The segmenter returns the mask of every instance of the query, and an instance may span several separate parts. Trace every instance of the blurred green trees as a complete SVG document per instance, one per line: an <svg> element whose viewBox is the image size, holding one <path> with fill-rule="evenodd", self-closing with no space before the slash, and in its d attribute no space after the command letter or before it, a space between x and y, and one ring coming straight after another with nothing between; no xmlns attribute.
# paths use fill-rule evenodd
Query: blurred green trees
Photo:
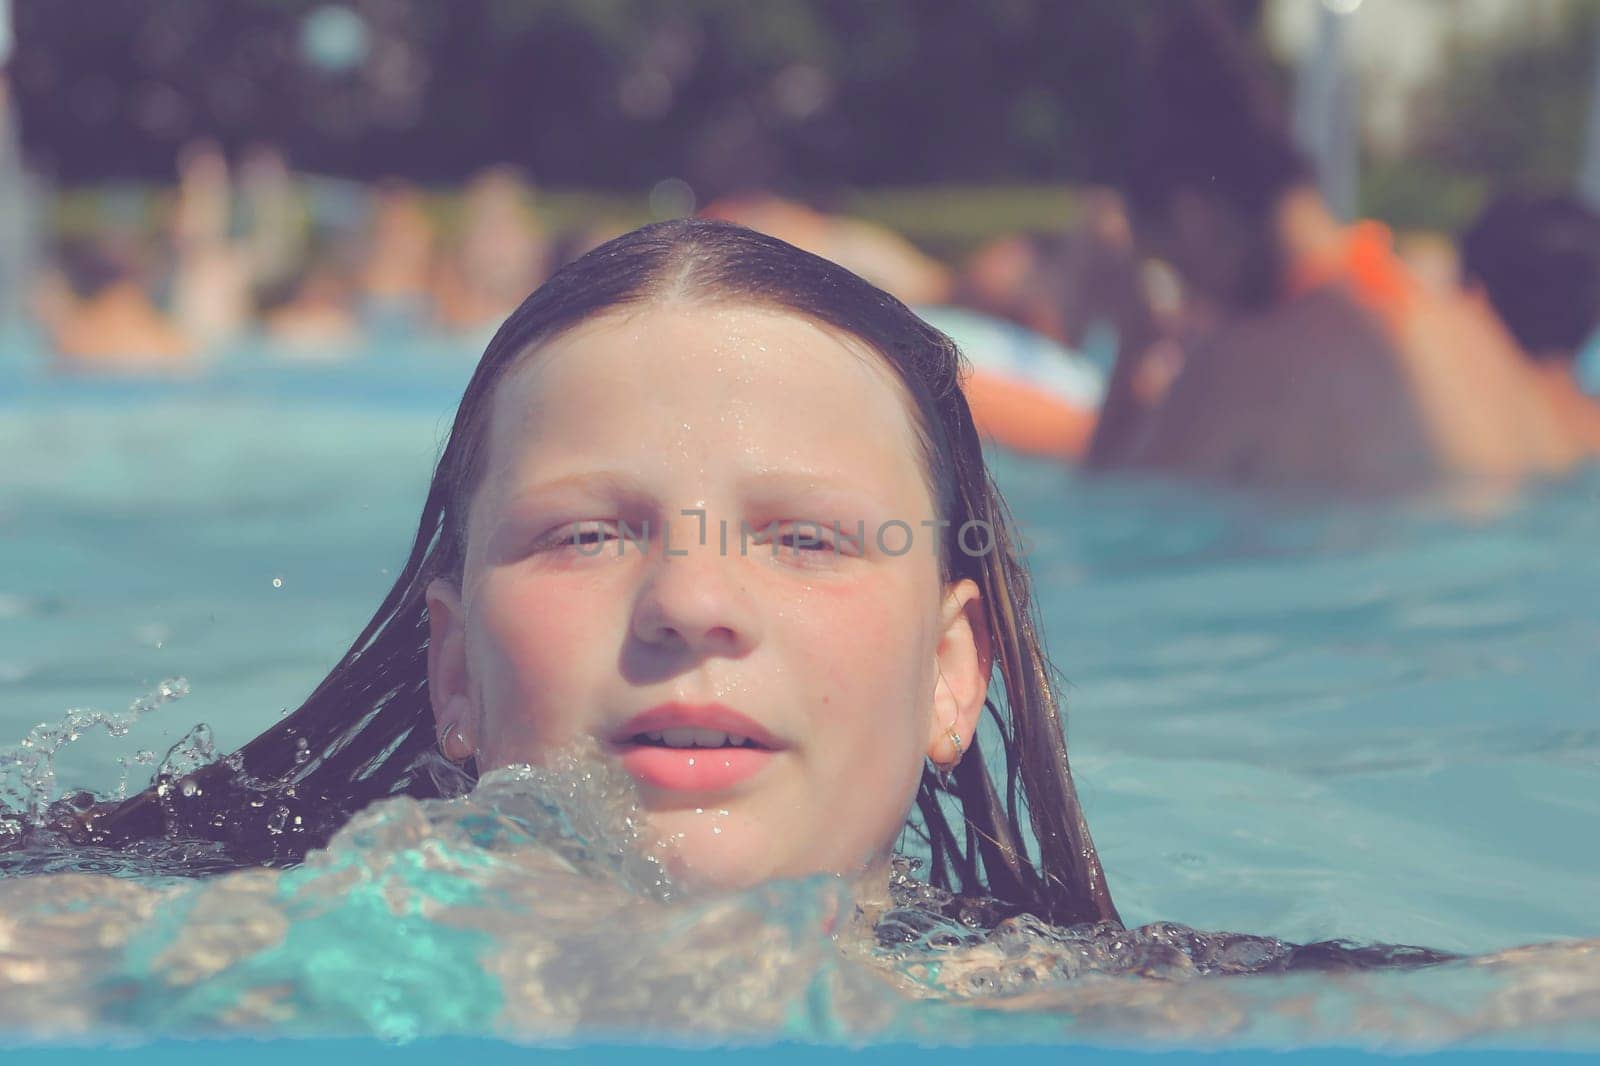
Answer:
<svg viewBox="0 0 1600 1066"><path fill-rule="evenodd" d="M170 180L178 147L201 136L233 148L275 143L298 169L365 179L392 174L450 184L491 161L519 164L541 185L638 200L663 177L686 179L701 200L755 186L796 194L829 205L862 209L860 190L935 185L964 190L1116 180L1126 97L1142 30L1167 0L189 0L14 0L17 49L8 68L31 161L64 184ZM1579 163L1600 28L1600 0L1550 0L1563 5L1563 21L1515 20L1489 38L1454 33L1441 74L1418 98L1411 142L1402 155L1368 159L1362 174L1361 210L1403 226L1457 227L1472 216L1491 187L1513 179L1569 185ZM959 243L984 225L943 215L956 198L933 196L915 204L910 228ZM1242 24L1259 22L1264 0L1225 0ZM1042 190L1028 203L1056 203Z"/></svg>
<svg viewBox="0 0 1600 1066"><path fill-rule="evenodd" d="M1440 75L1416 100L1412 139L1404 156L1370 163L1363 175L1364 211L1407 225L1456 230L1466 225L1494 190L1511 183L1570 189L1578 174L1600 40L1600 0L1570 0L1560 6L1554 23L1535 20L1513 25L1489 38L1457 32L1448 37Z"/></svg>
<svg viewBox="0 0 1600 1066"><path fill-rule="evenodd" d="M711 194L752 185L805 189L947 181L1081 180L1107 177L1120 110L1120 86L1148 0L1089 3L1022 0L452 0L448 3L290 0L135 0L84 7L50 0L17 0L15 72L29 147L66 181L167 175L176 145L202 134L230 144L266 140L283 146L297 166L360 177L396 172L425 180L452 180L489 161L517 162L544 183L628 190L674 175Z"/></svg>

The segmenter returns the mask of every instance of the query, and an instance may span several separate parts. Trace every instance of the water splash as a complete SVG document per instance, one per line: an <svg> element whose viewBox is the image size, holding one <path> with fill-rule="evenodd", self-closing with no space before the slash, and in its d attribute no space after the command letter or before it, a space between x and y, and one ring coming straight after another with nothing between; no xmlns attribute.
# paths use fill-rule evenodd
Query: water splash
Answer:
<svg viewBox="0 0 1600 1066"><path fill-rule="evenodd" d="M299 868L241 870L206 879L117 879L85 873L0 878L0 1031L47 1035L360 1034L400 1040L455 1032L541 1039L940 1041L1102 1039L1283 1044L1295 1041L1430 1044L1502 1034L1595 1034L1600 1011L1600 944L1559 945L1420 970L1327 977L1289 971L1307 950L1273 938L1202 932L1168 922L1127 931L1108 924L1055 928L992 900L959 897L918 880L913 860L897 860L883 900L855 903L837 877L778 881L742 892L693 894L672 883L628 776L578 750L537 766L488 773L471 794L450 799L390 798L360 813ZM1359 950L1323 944L1325 958L1360 963Z"/></svg>
<svg viewBox="0 0 1600 1066"><path fill-rule="evenodd" d="M817 876L728 893L689 893L667 875L669 848L652 833L632 780L591 746L487 774L469 794L447 799L390 798L361 812L299 867L194 876L228 866L220 846L185 840L145 841L117 850L75 847L8 867L34 874L0 878L0 1032L40 1035L362 1034L401 1040L459 1032L529 1038L900 1040L952 1042L1084 1039L1282 1044L1296 1041L1423 1044L1534 1034L1583 1042L1600 1033L1600 942L1554 945L1420 969L1361 972L1362 966L1435 963L1441 958L1404 949L1309 945L1159 922L1129 931L1108 923L1057 928L994 900L958 896L918 880L916 860L898 858L881 899L855 901L840 878ZM207 729L196 727L161 760L157 781L177 789L215 755ZM23 751L54 754L87 720L77 716ZM110 726L130 727L162 689ZM26 795L50 786L33 760ZM137 752L125 766L155 763L153 752ZM1315 970L1342 969L1347 976L1332 982Z"/></svg>
<svg viewBox="0 0 1600 1066"><path fill-rule="evenodd" d="M135 767L149 766L154 764L156 760L155 753L148 749L138 749L131 753L118 757L117 762L122 771L117 785L111 797L118 801L127 799L129 783Z"/></svg>
<svg viewBox="0 0 1600 1066"><path fill-rule="evenodd" d="M1006 996L1035 991L1044 983L1078 980L1089 975L1140 975L1172 980L1195 976L1251 974L1291 968L1302 948L1275 938L1232 933L1204 933L1178 923L1160 922L1130 930L1109 921L1060 928L992 900L958 896L915 879L919 861L902 857L895 862L890 887L893 904L875 920L872 940L875 960L907 978L924 994L964 998ZM960 966L946 966L947 957L958 957Z"/></svg>
<svg viewBox="0 0 1600 1066"><path fill-rule="evenodd" d="M633 782L619 770L574 752L540 767L520 767L488 773L472 795L448 800L390 799L361 813L298 869L241 871L206 880L147 885L80 874L0 879L0 1026L47 1032L195 1033L248 1030L282 1034L363 1033L401 1039L449 1031L549 1036L582 1032L755 1036L882 1023L903 1000L840 958L826 932L827 917L843 906L842 883L832 877L779 883L742 893L688 897L668 880L661 850L636 804Z"/></svg>
<svg viewBox="0 0 1600 1066"><path fill-rule="evenodd" d="M180 677L164 680L150 692L133 701L125 712L106 712L89 709L70 709L55 723L39 723L15 745L0 749L0 844L22 832L26 826L42 823L52 803L57 801L56 758L63 749L97 728L113 737L125 737L145 715L190 693L188 681ZM120 787L125 795L127 774Z"/></svg>
<svg viewBox="0 0 1600 1066"><path fill-rule="evenodd" d="M482 824L473 840L480 846L490 846L508 829L511 837L541 840L576 869L587 868L608 873L631 890L664 901L673 899L673 887L664 863L667 846L647 830L645 814L637 802L637 787L631 777L611 762L602 758L597 745L590 741L558 752L542 766L515 766L485 774L472 793L475 804L497 813L494 828Z"/></svg>

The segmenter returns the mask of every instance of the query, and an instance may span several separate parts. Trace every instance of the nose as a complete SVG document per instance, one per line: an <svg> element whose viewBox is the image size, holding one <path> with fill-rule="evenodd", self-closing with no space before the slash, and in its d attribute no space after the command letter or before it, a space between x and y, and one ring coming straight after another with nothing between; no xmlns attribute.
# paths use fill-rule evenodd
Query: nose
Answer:
<svg viewBox="0 0 1600 1066"><path fill-rule="evenodd" d="M739 574L739 558L722 556L714 545L688 547L683 555L669 555L654 545L636 603L631 627L636 638L653 647L688 651L698 656L738 657L749 651L760 638L758 613Z"/></svg>

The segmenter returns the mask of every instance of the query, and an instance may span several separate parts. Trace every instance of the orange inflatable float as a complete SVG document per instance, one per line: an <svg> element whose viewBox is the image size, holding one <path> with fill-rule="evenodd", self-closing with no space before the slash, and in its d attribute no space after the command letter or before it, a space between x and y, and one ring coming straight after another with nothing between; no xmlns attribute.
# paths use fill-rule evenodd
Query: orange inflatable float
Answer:
<svg viewBox="0 0 1600 1066"><path fill-rule="evenodd" d="M1075 461L1086 453L1106 387L1103 373L1093 363L1044 336L1010 322L967 310L944 307L924 307L916 310L923 319L952 338L967 357L973 370L963 386L979 433L996 444L1024 455Z"/></svg>

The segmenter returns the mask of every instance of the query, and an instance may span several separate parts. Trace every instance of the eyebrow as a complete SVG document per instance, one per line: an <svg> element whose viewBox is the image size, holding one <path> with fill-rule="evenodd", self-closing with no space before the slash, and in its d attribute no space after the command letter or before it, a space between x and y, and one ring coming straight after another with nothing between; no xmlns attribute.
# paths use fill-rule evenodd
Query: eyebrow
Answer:
<svg viewBox="0 0 1600 1066"><path fill-rule="evenodd" d="M636 476L619 471L600 470L579 472L539 482L515 494L520 497L573 489L588 491L602 491L619 495L645 495L643 486Z"/></svg>
<svg viewBox="0 0 1600 1066"><path fill-rule="evenodd" d="M774 497L812 499L854 510L872 513L886 505L876 496L850 483L840 484L835 473L812 472L773 471L751 475L741 479L741 490L748 497L762 499Z"/></svg>

